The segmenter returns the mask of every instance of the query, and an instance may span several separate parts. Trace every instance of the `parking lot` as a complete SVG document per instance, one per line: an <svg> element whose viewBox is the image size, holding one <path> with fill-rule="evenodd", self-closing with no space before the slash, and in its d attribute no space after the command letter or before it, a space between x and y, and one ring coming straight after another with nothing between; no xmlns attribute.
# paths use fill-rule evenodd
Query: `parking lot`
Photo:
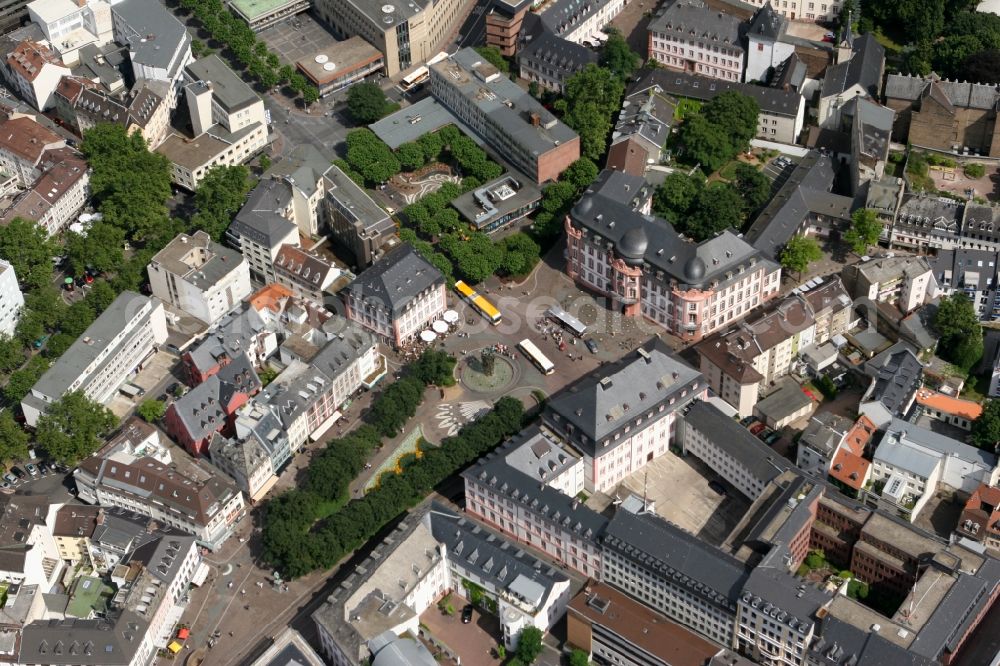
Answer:
<svg viewBox="0 0 1000 666"><path fill-rule="evenodd" d="M708 485L716 476L705 464L693 457L681 457L671 451L644 466L641 470L626 478L614 491L607 494L599 493L589 499L587 505L599 511L605 510L614 500L615 496L623 500L630 495L644 495L654 503L655 514L714 545L720 545L749 508L749 502L725 483L721 482L728 492L722 496Z"/></svg>
<svg viewBox="0 0 1000 666"><path fill-rule="evenodd" d="M776 192L788 179L797 166L796 162L789 157L783 156L772 160L763 167L762 171L772 182L772 192Z"/></svg>
<svg viewBox="0 0 1000 666"><path fill-rule="evenodd" d="M145 364L142 370L127 382L139 387L144 391L143 395L137 396L133 399L118 391L107 406L120 419L125 417L128 413L145 400L158 398L169 384L181 381L171 374L178 362L177 356L164 350L159 350Z"/></svg>

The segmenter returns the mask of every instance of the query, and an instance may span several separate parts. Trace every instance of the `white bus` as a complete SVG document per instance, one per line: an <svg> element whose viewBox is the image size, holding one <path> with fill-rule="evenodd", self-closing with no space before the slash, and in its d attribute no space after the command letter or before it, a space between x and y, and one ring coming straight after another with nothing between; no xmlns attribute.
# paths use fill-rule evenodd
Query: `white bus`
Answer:
<svg viewBox="0 0 1000 666"><path fill-rule="evenodd" d="M399 87L403 92L410 92L429 80L429 70L427 66L421 66L401 80Z"/></svg>
<svg viewBox="0 0 1000 666"><path fill-rule="evenodd" d="M553 373L555 367L553 363L539 350L535 344L528 339L525 339L518 343L518 347L523 354L545 375L549 375Z"/></svg>
<svg viewBox="0 0 1000 666"><path fill-rule="evenodd" d="M577 337L583 337L587 331L587 327L575 317L571 315L559 306L552 306L547 310L546 315L557 322L558 324L567 329Z"/></svg>

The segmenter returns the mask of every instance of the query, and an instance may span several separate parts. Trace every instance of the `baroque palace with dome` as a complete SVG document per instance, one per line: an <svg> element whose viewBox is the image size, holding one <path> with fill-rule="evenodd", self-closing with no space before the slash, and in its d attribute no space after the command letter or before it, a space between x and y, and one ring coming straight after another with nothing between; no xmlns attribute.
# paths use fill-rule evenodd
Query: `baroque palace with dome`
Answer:
<svg viewBox="0 0 1000 666"><path fill-rule="evenodd" d="M742 317L750 310L779 294L781 267L764 256L739 236L728 230L698 244L678 233L671 224L650 214L652 190L642 178L606 169L577 203L565 220L567 236L567 272L577 283L606 296L627 316L644 316L686 341L696 341Z"/></svg>

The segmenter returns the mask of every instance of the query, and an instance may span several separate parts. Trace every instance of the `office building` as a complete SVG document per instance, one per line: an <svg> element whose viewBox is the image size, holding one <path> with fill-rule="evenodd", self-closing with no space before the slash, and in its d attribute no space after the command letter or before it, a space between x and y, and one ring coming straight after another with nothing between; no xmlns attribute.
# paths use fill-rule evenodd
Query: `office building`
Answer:
<svg viewBox="0 0 1000 666"><path fill-rule="evenodd" d="M729 229L697 245L678 234L670 224L659 218L645 215L636 204L637 193L647 186L643 180L607 169L571 210L565 222L567 237L567 273L578 283L611 299L610 307L633 317L644 316L684 340L693 342L732 323L778 294L781 269ZM648 203L648 198L641 197L642 205Z"/></svg>
<svg viewBox="0 0 1000 666"><path fill-rule="evenodd" d="M274 262L281 248L287 245L296 246L299 241L298 228L292 220L292 188L286 181L274 179L262 179L249 194L247 201L237 214L226 232L226 242L241 252L248 263L252 274L266 284L277 282L277 277L274 268Z"/></svg>
<svg viewBox="0 0 1000 666"><path fill-rule="evenodd" d="M407 244L403 244L385 255L360 274L344 291L347 318L374 333L380 340L397 347L412 341L445 311L447 302L443 275Z"/></svg>
<svg viewBox="0 0 1000 666"><path fill-rule="evenodd" d="M466 48L430 67L430 92L459 119L483 138L490 147L539 184L557 180L560 174L580 156L579 136L521 88L504 76L472 48Z"/></svg>
<svg viewBox="0 0 1000 666"><path fill-rule="evenodd" d="M385 70L385 58L380 51L359 36L353 36L341 42L334 42L327 47L312 55L296 61L296 68L317 88L322 98L342 90L356 83L363 81L367 77Z"/></svg>
<svg viewBox="0 0 1000 666"><path fill-rule="evenodd" d="M607 36L604 30L626 5L625 0L598 0L584 4L570 0L556 0L548 5L540 15L549 30L564 40L591 47L599 46L606 41Z"/></svg>
<svg viewBox="0 0 1000 666"><path fill-rule="evenodd" d="M338 167L334 165L328 168L323 175L325 193L321 209L324 223L339 244L349 250L359 268L367 267L380 257L383 245L395 235L395 224L386 211Z"/></svg>
<svg viewBox="0 0 1000 666"><path fill-rule="evenodd" d="M588 47L557 35L545 21L542 14L529 13L524 17L519 39L517 53L517 62L521 78L537 84L544 89L557 93L563 93L567 79L582 70L589 64L598 64L598 55Z"/></svg>
<svg viewBox="0 0 1000 666"><path fill-rule="evenodd" d="M345 39L357 35L381 51L385 60L385 75L391 77L426 62L442 50L468 15L472 5L456 0L422 0L410 3L383 4L378 0L317 0L312 7L316 17L329 26L338 38Z"/></svg>
<svg viewBox="0 0 1000 666"><path fill-rule="evenodd" d="M191 37L182 23L163 5L142 0L120 0L112 4L113 29L115 41L128 46L129 62L131 66L132 80L137 81L143 79L164 81L170 84L167 93L168 105L172 108L177 107L177 97L183 84L183 70L191 60Z"/></svg>
<svg viewBox="0 0 1000 666"><path fill-rule="evenodd" d="M541 205L541 191L532 183L507 174L461 195L450 203L467 222L485 233L493 233L509 227L529 215Z"/></svg>
<svg viewBox="0 0 1000 666"><path fill-rule="evenodd" d="M80 50L88 46L101 47L113 40L113 24L111 12L111 3L101 0L79 0L75 2L65 2L48 0L35 0L27 6L30 21L40 27L49 44L58 53L65 64L73 66L80 62Z"/></svg>
<svg viewBox="0 0 1000 666"><path fill-rule="evenodd" d="M267 145L268 132L264 104L260 97L216 55L211 55L192 63L184 68L184 92L193 132L192 137L175 130L155 149L172 163L171 177L175 184L193 191L209 169L215 166L230 166L244 163Z"/></svg>
<svg viewBox="0 0 1000 666"><path fill-rule="evenodd" d="M239 253L214 242L205 231L197 231L192 235L180 234L155 255L148 266L150 286L153 295L169 306L189 315L211 326L251 293L249 264Z"/></svg>
<svg viewBox="0 0 1000 666"><path fill-rule="evenodd" d="M308 10L309 4L308 0L279 0L275 2L261 2L254 0L232 0L228 5L235 14L241 19L255 32L259 32L286 19Z"/></svg>
<svg viewBox="0 0 1000 666"><path fill-rule="evenodd" d="M107 404L124 381L141 367L166 340L167 332L163 304L134 292L125 291L95 320L61 357L52 364L20 402L28 425L34 427L49 405L70 391L80 391L90 399L101 404Z"/></svg>

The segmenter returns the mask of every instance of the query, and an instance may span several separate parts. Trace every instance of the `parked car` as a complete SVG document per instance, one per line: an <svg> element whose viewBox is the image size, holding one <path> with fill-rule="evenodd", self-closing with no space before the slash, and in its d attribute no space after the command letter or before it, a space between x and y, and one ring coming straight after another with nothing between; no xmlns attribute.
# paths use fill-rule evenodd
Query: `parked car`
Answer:
<svg viewBox="0 0 1000 666"><path fill-rule="evenodd" d="M599 348L595 340L591 339L587 339L585 342L586 347L591 353L595 354L598 352Z"/></svg>
<svg viewBox="0 0 1000 666"><path fill-rule="evenodd" d="M776 432L772 432L771 434L767 436L764 440L767 445L771 446L778 441L781 437L780 433Z"/></svg>
<svg viewBox="0 0 1000 666"><path fill-rule="evenodd" d="M17 479L21 480L25 478L25 472L17 467L12 467L10 471Z"/></svg>
<svg viewBox="0 0 1000 666"><path fill-rule="evenodd" d="M461 614L461 620L463 624L471 623L473 615L473 606L470 604L468 604L463 607Z"/></svg>
<svg viewBox="0 0 1000 666"><path fill-rule="evenodd" d="M741 425L745 427L749 427L756 419L752 416L747 416L740 420Z"/></svg>
<svg viewBox="0 0 1000 666"><path fill-rule="evenodd" d="M13 485L17 483L18 479L12 473L7 473L3 475L3 479L7 484Z"/></svg>
<svg viewBox="0 0 1000 666"><path fill-rule="evenodd" d="M715 492L720 495L724 496L728 494L726 487L722 483L717 480L711 480L709 483L709 487Z"/></svg>
<svg viewBox="0 0 1000 666"><path fill-rule="evenodd" d="M175 382L171 384L166 388L166 392L172 395L175 394L176 390L178 389L180 385L178 382Z"/></svg>
<svg viewBox="0 0 1000 666"><path fill-rule="evenodd" d="M13 492L13 486L9 482L3 481L5 482L0 483L0 492L10 493Z"/></svg>
<svg viewBox="0 0 1000 666"><path fill-rule="evenodd" d="M25 467L29 475L33 477L37 477L39 473L38 469L36 465L32 463L26 463Z"/></svg>
<svg viewBox="0 0 1000 666"><path fill-rule="evenodd" d="M762 422L756 421L751 424L748 428L752 435L758 435L767 427Z"/></svg>
<svg viewBox="0 0 1000 666"><path fill-rule="evenodd" d="M765 428L760 430L756 435L760 440L765 441L775 432L770 429L765 427Z"/></svg>

